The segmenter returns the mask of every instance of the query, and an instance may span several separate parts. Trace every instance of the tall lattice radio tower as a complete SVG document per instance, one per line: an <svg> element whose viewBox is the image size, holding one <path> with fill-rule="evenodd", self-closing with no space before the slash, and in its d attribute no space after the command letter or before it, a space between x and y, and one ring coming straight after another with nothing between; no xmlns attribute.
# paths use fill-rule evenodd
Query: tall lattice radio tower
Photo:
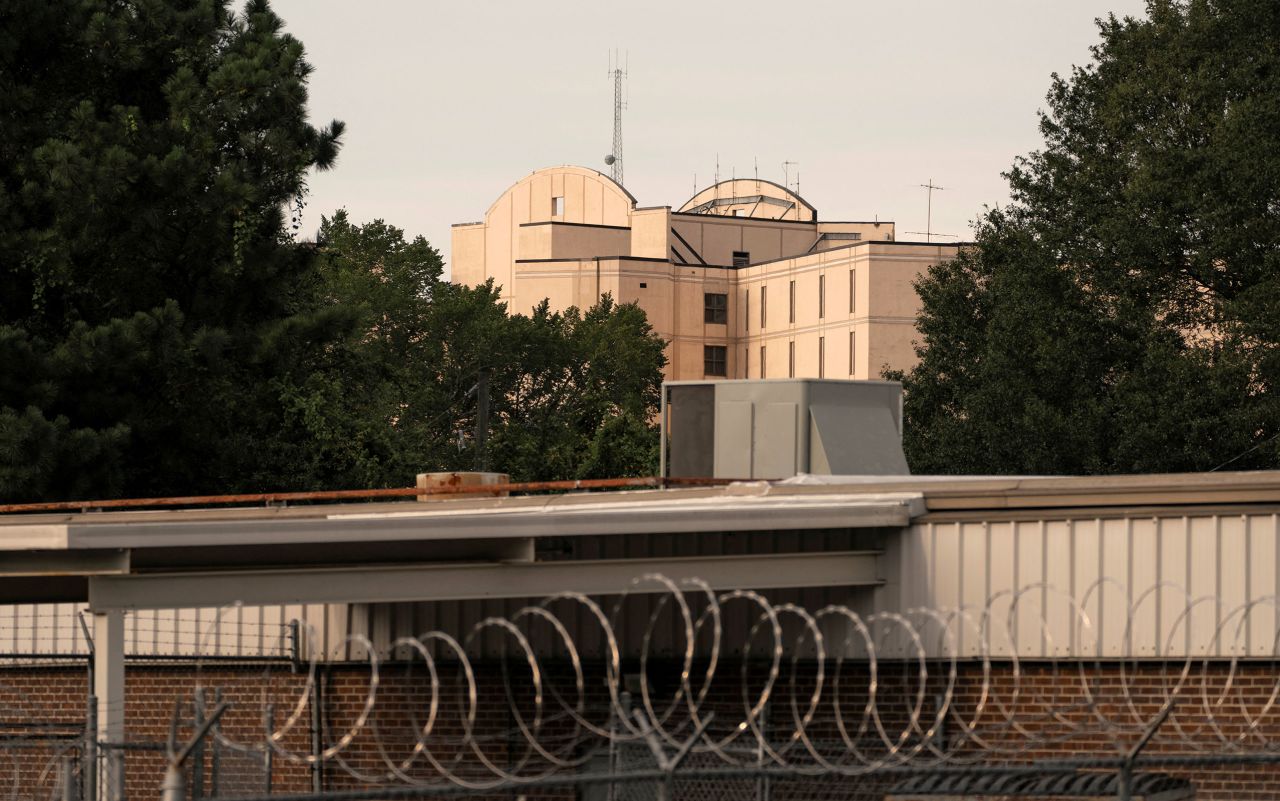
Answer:
<svg viewBox="0 0 1280 801"><path fill-rule="evenodd" d="M605 164L611 166L611 178L621 186L624 180L623 161L622 113L627 104L624 95L624 80L627 76L625 61L620 61L617 50L610 53L609 74L613 81L614 87L614 108L612 152L604 158Z"/></svg>

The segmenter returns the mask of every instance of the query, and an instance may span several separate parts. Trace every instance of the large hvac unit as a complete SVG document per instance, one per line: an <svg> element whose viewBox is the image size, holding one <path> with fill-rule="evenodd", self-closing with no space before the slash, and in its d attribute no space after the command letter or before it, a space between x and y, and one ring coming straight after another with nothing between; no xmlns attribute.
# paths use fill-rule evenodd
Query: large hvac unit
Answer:
<svg viewBox="0 0 1280 801"><path fill-rule="evenodd" d="M664 383L662 395L662 474L669 477L708 477L742 479L785 479L801 473L841 475L907 475L909 471L902 448L902 388L899 382L804 379L676 381Z"/></svg>

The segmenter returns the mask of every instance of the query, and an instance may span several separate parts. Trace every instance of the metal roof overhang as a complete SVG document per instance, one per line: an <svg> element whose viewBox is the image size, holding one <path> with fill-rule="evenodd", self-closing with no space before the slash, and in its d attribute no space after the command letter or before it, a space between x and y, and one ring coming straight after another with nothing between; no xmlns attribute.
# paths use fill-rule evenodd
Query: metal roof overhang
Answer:
<svg viewBox="0 0 1280 801"><path fill-rule="evenodd" d="M901 527L924 510L920 493L794 492L763 484L744 484L723 489L546 496L423 503L348 504L337 506L47 515L0 520L0 602L89 601L97 608L161 608L229 603L309 603L535 596L570 589L594 593L619 590L630 577L649 572L706 579L716 586L770 588L876 584L874 551L655 558L650 553L619 560L534 562L536 538L638 534L684 534Z"/></svg>

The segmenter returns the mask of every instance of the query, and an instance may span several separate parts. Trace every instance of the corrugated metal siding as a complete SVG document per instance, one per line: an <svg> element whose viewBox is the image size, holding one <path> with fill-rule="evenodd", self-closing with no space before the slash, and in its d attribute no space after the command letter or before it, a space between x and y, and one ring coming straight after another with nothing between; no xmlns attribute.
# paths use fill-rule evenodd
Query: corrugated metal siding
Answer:
<svg viewBox="0 0 1280 801"><path fill-rule="evenodd" d="M878 652L891 656L913 655L916 648L888 614L924 607L951 611L945 628L920 614L909 615L930 656L945 656L952 648L961 656L1084 657L1274 656L1280 618L1273 598L1280 594L1280 525L1275 514L1170 514L1078 519L1005 519L922 522L900 531L881 531L883 587L769 591L773 604L796 603L813 613L830 604L845 605L864 617L885 612L876 627ZM134 655L164 657L201 653L228 656L278 656L281 633L294 618L302 620L303 657L313 643L327 659L363 659L362 637L385 655L394 639L439 629L463 639L486 617L510 617L539 599L453 602L252 607L226 610L217 626L213 608L138 613L128 617L127 648ZM584 539L575 559L807 550L849 545L823 532L780 532L755 540L723 534ZM78 617L82 605L0 606L0 653L86 653ZM616 629L624 659L639 656L641 638L662 598L658 594L630 596ZM599 658L605 638L588 609L565 602L556 608L584 658ZM734 601L722 611L722 643L726 655L741 655L760 612L745 601ZM684 650L683 624L669 603L653 631L650 654L678 657ZM568 653L550 625L523 625L539 658ZM476 638L470 652L484 659L514 652L513 642L492 627ZM834 619L824 627L831 651L846 641L847 626ZM764 657L767 639L758 632L750 653ZM606 615L611 615L618 598L596 598ZM1246 611L1240 610L1250 599L1264 599ZM791 618L788 640L799 634Z"/></svg>
<svg viewBox="0 0 1280 801"><path fill-rule="evenodd" d="M930 522L910 526L901 537L887 539L883 566L886 585L875 593L878 611L922 607L968 610L975 624L952 626L960 654L980 656L983 639L976 629L991 598L991 655L1006 657L1014 646L1020 657L1082 656L1093 657L1273 656L1278 620L1273 596L1280 594L1276 514L1164 514L1151 517Z"/></svg>

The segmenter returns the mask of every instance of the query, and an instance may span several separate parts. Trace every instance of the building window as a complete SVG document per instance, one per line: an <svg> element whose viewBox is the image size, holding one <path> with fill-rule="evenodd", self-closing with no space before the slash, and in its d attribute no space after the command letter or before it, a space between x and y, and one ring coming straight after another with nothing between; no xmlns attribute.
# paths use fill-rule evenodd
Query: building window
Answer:
<svg viewBox="0 0 1280 801"><path fill-rule="evenodd" d="M722 377L727 375L727 346L704 346L704 374L708 376L720 376Z"/></svg>
<svg viewBox="0 0 1280 801"><path fill-rule="evenodd" d="M760 294L760 326L763 330L767 325L767 286L762 286Z"/></svg>
<svg viewBox="0 0 1280 801"><path fill-rule="evenodd" d="M795 323L795 312L796 308L795 299L795 281L793 280L789 282L789 323Z"/></svg>
<svg viewBox="0 0 1280 801"><path fill-rule="evenodd" d="M856 363L855 353L856 354L856 333L850 330L849 337L849 373L852 377L855 373Z"/></svg>
<svg viewBox="0 0 1280 801"><path fill-rule="evenodd" d="M647 288L647 283L645 282L640 282L638 286L642 289Z"/></svg>
<svg viewBox="0 0 1280 801"><path fill-rule="evenodd" d="M763 379L766 377L766 346L762 345L760 348L760 378Z"/></svg>
<svg viewBox="0 0 1280 801"><path fill-rule="evenodd" d="M791 340L788 344L789 346L789 353L788 357L789 361L788 374L789 378L795 378L795 342Z"/></svg>
<svg viewBox="0 0 1280 801"><path fill-rule="evenodd" d="M745 298L743 307L745 311L743 315L744 327L745 331L749 331L750 303L750 291L748 286L745 291ZM744 360L744 366L746 363Z"/></svg>
<svg viewBox="0 0 1280 801"><path fill-rule="evenodd" d="M855 310L856 294L856 277L855 270L851 269L849 271L849 312L852 316Z"/></svg>
<svg viewBox="0 0 1280 801"><path fill-rule="evenodd" d="M727 294L717 293L704 293L704 322L712 324L727 324Z"/></svg>
<svg viewBox="0 0 1280 801"><path fill-rule="evenodd" d="M819 282L818 315L819 319L823 319L825 316L825 275L819 275Z"/></svg>
<svg viewBox="0 0 1280 801"><path fill-rule="evenodd" d="M742 366L743 378L749 378L749 348L744 346Z"/></svg>
<svg viewBox="0 0 1280 801"><path fill-rule="evenodd" d="M732 266L737 268L749 266L750 256L749 252L735 251L732 254Z"/></svg>
<svg viewBox="0 0 1280 801"><path fill-rule="evenodd" d="M564 196L553 196L552 199L551 210L551 214L553 217L562 216L564 212Z"/></svg>
<svg viewBox="0 0 1280 801"><path fill-rule="evenodd" d="M818 359L819 363L818 368L819 378L825 378L825 337L819 337L818 346Z"/></svg>

